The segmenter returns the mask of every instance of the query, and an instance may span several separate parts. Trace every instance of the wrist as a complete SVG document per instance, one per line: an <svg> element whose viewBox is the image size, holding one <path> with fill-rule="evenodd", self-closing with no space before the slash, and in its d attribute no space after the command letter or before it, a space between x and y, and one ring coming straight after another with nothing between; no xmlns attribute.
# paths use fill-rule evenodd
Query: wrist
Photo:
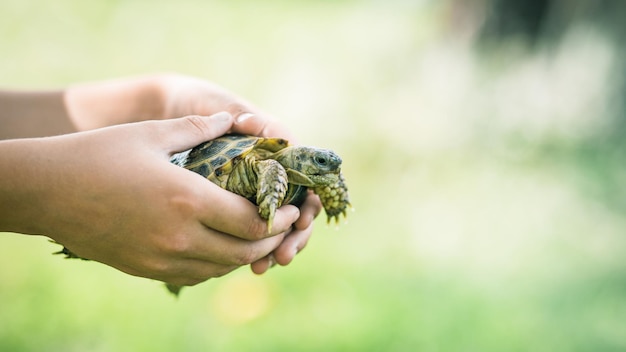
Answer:
<svg viewBox="0 0 626 352"><path fill-rule="evenodd" d="M40 225L46 223L45 219L50 218L50 210L45 208L49 194L55 187L46 187L43 181L55 179L42 170L48 171L50 167L41 156L50 152L47 142L48 138L39 138L35 139L14 139L0 142L0 193L2 197L0 204L0 231L4 231L28 234L44 234Z"/></svg>
<svg viewBox="0 0 626 352"><path fill-rule="evenodd" d="M65 104L69 115L73 123L80 131L94 129L114 125L162 118L164 109L164 101L159 76L152 75L81 84L75 85L68 88L65 95Z"/></svg>

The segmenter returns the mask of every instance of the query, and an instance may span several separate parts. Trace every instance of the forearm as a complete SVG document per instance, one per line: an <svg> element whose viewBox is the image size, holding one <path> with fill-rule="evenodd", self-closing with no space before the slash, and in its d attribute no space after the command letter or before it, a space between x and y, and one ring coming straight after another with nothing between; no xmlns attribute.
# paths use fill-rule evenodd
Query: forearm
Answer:
<svg viewBox="0 0 626 352"><path fill-rule="evenodd" d="M46 181L53 181L56 177L48 172L50 165L45 161L50 158L47 138L16 139L0 141L0 232L16 232L28 234L41 234L42 232L38 227L44 219L54 215L48 210L43 208L48 191L53 191L52 187L45 187Z"/></svg>
<svg viewBox="0 0 626 352"><path fill-rule="evenodd" d="M39 137L63 134L72 132L76 130L69 117L65 106L63 97L64 93L60 90L54 91L29 92L7 91L0 90L0 139L6 139L30 137Z"/></svg>
<svg viewBox="0 0 626 352"><path fill-rule="evenodd" d="M162 119L164 114L163 81L169 76L165 75L150 75L74 85L64 90L45 91L39 92L0 90L0 139L24 138L49 136L94 129L119 124L154 119Z"/></svg>

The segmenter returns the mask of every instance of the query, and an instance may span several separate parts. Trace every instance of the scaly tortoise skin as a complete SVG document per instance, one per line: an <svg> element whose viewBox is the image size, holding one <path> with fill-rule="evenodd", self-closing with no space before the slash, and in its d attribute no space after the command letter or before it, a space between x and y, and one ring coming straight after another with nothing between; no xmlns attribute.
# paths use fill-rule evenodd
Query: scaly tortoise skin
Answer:
<svg viewBox="0 0 626 352"><path fill-rule="evenodd" d="M342 159L331 150L312 147L290 145L286 140L278 138L267 138L233 134L229 134L201 144L188 151L173 156L171 161L176 164L199 174L223 188L246 198L259 207L259 215L267 221L268 232L270 232L276 209L285 204L301 205L307 194L307 189L311 189L319 196L329 221L334 218L337 223L341 214L346 215L346 210L350 205L347 188L341 170Z"/></svg>

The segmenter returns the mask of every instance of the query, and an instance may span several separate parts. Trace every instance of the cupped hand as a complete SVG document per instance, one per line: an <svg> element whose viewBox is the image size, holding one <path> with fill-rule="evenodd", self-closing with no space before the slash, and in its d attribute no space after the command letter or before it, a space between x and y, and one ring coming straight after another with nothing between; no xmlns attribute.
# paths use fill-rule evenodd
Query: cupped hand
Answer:
<svg viewBox="0 0 626 352"><path fill-rule="evenodd" d="M229 112L234 118L234 122L227 131L267 137L281 137L297 144L297 139L280 123L247 101L216 84L198 78L176 74L159 74L97 83L78 85L68 89L65 99L70 118L79 130L88 130L116 124L121 124L149 119L168 119L191 115L212 115L222 111ZM285 240L277 247L273 253L252 264L252 270L256 273L264 273L274 262L284 266L292 261L296 253L305 247L313 231L313 220L321 210L321 204L318 197L311 192L306 201L305 206L301 207L301 216L285 234Z"/></svg>
<svg viewBox="0 0 626 352"><path fill-rule="evenodd" d="M171 155L223 134L232 127L233 119L229 113L220 113L210 117L192 116L164 121L149 121L42 139L23 146L34 149L21 151L31 159L22 164L33 166L22 170L23 177L36 180L28 191L18 197L25 208L15 209L17 224L21 218L36 216L38 222L29 221L35 227L16 229L26 233L47 235L81 257L101 262L133 275L151 278L177 285L193 285L209 278L223 275L240 266L256 262L278 248L300 214L295 206L283 206L277 212L271 236L267 236L267 224L258 216L256 207L245 199L222 189L198 175L170 163Z"/></svg>

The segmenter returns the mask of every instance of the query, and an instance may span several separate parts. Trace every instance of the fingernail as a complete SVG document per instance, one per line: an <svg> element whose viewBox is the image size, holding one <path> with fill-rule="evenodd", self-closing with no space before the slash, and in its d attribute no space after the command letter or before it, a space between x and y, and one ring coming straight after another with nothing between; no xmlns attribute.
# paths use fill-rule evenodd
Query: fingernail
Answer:
<svg viewBox="0 0 626 352"><path fill-rule="evenodd" d="M268 258L269 260L269 268L271 268L275 266L276 265L276 261L273 254L269 254Z"/></svg>
<svg viewBox="0 0 626 352"><path fill-rule="evenodd" d="M241 114L236 118L236 121L237 123L241 123L250 118L256 115L253 114L248 112L246 112Z"/></svg>

